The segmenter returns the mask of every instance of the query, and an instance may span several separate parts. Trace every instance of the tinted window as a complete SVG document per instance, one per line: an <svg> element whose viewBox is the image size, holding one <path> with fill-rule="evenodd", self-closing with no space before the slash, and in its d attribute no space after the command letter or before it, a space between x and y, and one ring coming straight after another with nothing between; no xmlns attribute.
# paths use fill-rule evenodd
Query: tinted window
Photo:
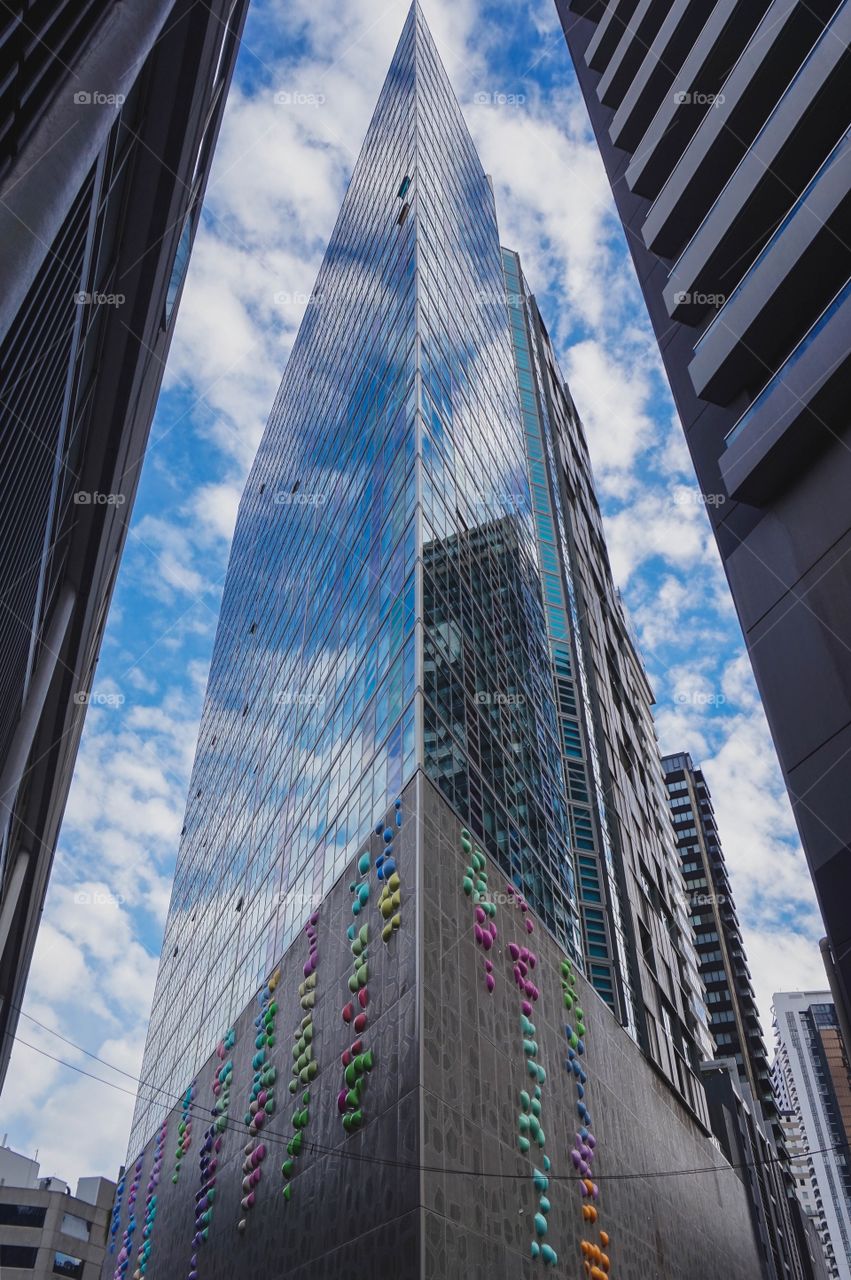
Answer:
<svg viewBox="0 0 851 1280"><path fill-rule="evenodd" d="M31 1227L39 1228L43 1226L45 1220L46 1210L43 1206L0 1203L0 1225Z"/></svg>

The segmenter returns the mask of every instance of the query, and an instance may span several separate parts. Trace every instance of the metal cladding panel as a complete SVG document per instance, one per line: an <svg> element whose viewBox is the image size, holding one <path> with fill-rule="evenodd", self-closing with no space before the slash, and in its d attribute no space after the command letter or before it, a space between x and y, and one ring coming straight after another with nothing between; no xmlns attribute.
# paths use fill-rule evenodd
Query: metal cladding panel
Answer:
<svg viewBox="0 0 851 1280"><path fill-rule="evenodd" d="M420 770L393 807L378 816L377 827L311 915L316 942L310 1046L318 1071L291 1097L292 1047L304 1030L301 987L310 964L311 936L301 931L231 1028L214 1007L202 1028L211 1054L182 1088L195 1087L185 1106L177 1099L139 1159L132 1157L117 1195L103 1280L133 1276L142 1257L151 1280L228 1280L270 1275L285 1280L454 1279L582 1275L583 1260L604 1260L622 1280L747 1279L760 1273L744 1185L606 1008L495 864L464 836L460 819ZM361 1096L362 1124L345 1132L338 1098L355 1034L371 1057ZM369 929L366 1020L357 1033L344 1019L355 962L347 930ZM384 942L378 866L390 846L400 883L400 924ZM255 1072L274 1070L270 1111L254 1136L245 1121ZM539 1136L523 1148L535 1102ZM351 910L363 884L370 891L355 917ZM528 992L518 986L519 964L527 964ZM273 1019L272 1039L264 1038L264 1008ZM303 1136L295 1158L286 1149L297 1132ZM223 1071L228 1089L212 1092ZM576 1169L573 1152L588 1164Z"/></svg>
<svg viewBox="0 0 851 1280"><path fill-rule="evenodd" d="M61 452L60 434L76 312L75 293L83 268L92 188L91 180L75 199L53 252L47 256L20 319L0 349L0 547L4 548L0 566L0 651L4 655L0 675L0 757L4 754L19 716L35 638L39 633L49 584L44 579L46 540L51 531L53 480L61 488L64 478L56 455Z"/></svg>

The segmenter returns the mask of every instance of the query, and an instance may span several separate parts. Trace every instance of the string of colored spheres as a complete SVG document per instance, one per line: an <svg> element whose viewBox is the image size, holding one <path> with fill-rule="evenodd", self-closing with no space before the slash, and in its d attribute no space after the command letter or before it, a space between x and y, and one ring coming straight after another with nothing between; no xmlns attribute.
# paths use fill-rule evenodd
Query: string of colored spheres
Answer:
<svg viewBox="0 0 851 1280"><path fill-rule="evenodd" d="M206 1130L199 1154L200 1189L195 1197L195 1234L193 1238L188 1280L197 1280L197 1251L207 1240L213 1213L213 1205L216 1195L216 1182L218 1159L222 1146L222 1134L227 1126L233 1066L232 1060L223 1061L236 1042L236 1032L232 1027L217 1045L216 1055L223 1064L216 1073L211 1086L215 1101L211 1110L212 1121Z"/></svg>
<svg viewBox="0 0 851 1280"><path fill-rule="evenodd" d="M520 1149L529 1151L528 1132L542 1146L541 1089L546 1073L536 1061L535 1026L528 1017L539 994L527 972L537 961L530 949L510 943L508 951L514 963L514 978L521 990L521 1029L529 1074L536 1077L533 1097L521 1090ZM272 1094L276 1070L266 1062L266 1049L274 1044L274 1019L278 1009L271 996L281 976L278 969L258 995L260 1011L255 1020L257 1032L254 1081L246 1121L253 1139L274 1109ZM224 1095L213 1110L215 1118L206 1135L200 1158L203 1185L196 1198L196 1234L192 1246L196 1250L207 1237L215 1190L215 1156L221 1150L221 1133L227 1125L227 1104L233 1065L229 1061L221 1068L212 1088L217 1095L224 1089ZM294 1071L304 1084L315 1077L319 1067L312 1055L312 1009L315 998L318 912L312 915L306 927L310 949L299 994L305 1013L293 1052L298 1054ZM475 898L475 941L487 952L498 934L494 920L497 905L488 898L484 854L473 849L469 832L462 832L462 847L473 862L464 878L464 891ZM346 1086L338 1100L346 1131L363 1123L360 1099L374 1057L358 1039L343 1055ZM400 919L400 881L392 851L393 830L379 824L375 834L383 834L387 848L376 860L376 874L383 883L379 905L386 922L382 937L388 942ZM355 964L349 983L351 992L358 995L359 1013L355 1014L351 1003L342 1011L345 1021L354 1021L356 1032L366 1028L368 926L353 924L348 931ZM252 1141L245 1150L242 1210L251 1209L266 1145ZM283 1194L289 1201L294 1158L301 1153L303 1130L307 1122L309 1094L305 1088L301 1107L293 1117L296 1133L287 1146L289 1158L281 1169L287 1181ZM195 1096L194 1080L183 1095L176 1168L172 1181L177 1181L181 1161L190 1146L192 1102ZM533 1170L533 1182L541 1197L534 1221L538 1236L546 1235L550 1160L542 1156L543 1169ZM593 1280L608 1273L608 1259L593 1242L583 1241L586 1267ZM588 1130L580 1131L572 1157L583 1163L582 1174L589 1172L595 1140ZM353 915L358 916L370 897L368 880L353 883ZM532 1241L531 1253L553 1266L558 1259L550 1245ZM570 1043L568 1067L575 1056L576 1033L586 1031L580 1021L576 1032L566 1028ZM523 915L529 908L512 884L505 888ZM495 985L492 962L485 957L485 985L490 993ZM364 877L372 865L368 851L358 859L358 872ZM236 1033L232 1029L217 1050L221 1059L234 1042ZM113 1231L120 1219L121 1185L117 1190ZM583 1218L596 1222L596 1207L583 1205ZM597 1187L585 1177L583 1194L597 1196ZM584 1077L578 1084L581 1112L591 1121L583 1102ZM193 1253L189 1280L197 1280L197 1254ZM528 933L535 927L528 915L523 922ZM561 972L575 980L566 961ZM608 1236L601 1232L601 1245L608 1246ZM403 821L397 800L397 825ZM294 1079L289 1088L296 1092L298 1082ZM245 1229L244 1217L238 1227Z"/></svg>
<svg viewBox="0 0 851 1280"><path fill-rule="evenodd" d="M145 1213L142 1236L137 1255L137 1267L134 1273L134 1280L141 1280L147 1270L153 1246L153 1234L157 1209L157 1198L156 1189L160 1181L164 1152L164 1147L167 1135L167 1119L162 1123L155 1140L152 1167L146 1190Z"/></svg>
<svg viewBox="0 0 851 1280"><path fill-rule="evenodd" d="M258 1012L254 1021L255 1033L255 1053L252 1059L253 1076L244 1123L248 1132L248 1141L244 1147L242 1194L240 1205L242 1213L236 1227L242 1233L247 1227L247 1215L255 1203L255 1188L262 1176L261 1166L267 1155L267 1144L258 1138L267 1120L275 1111L274 1088L277 1074L276 1069L268 1060L268 1052L276 1043L275 1026L278 1007L273 995L280 980L280 968L277 968L257 996Z"/></svg>
<svg viewBox="0 0 851 1280"><path fill-rule="evenodd" d="M313 1023L316 995L318 952L318 937L317 933L318 913L314 912L304 929L309 943L308 958L303 967L304 979L298 990L300 1006L303 1016L295 1032L295 1041L292 1051L294 1061L289 1089L292 1094L297 1093L300 1085L304 1086L301 1098L301 1106L293 1113L292 1122L295 1133L287 1144L287 1157L282 1166L282 1173L286 1181L283 1190L284 1201L290 1202L292 1192L292 1178L296 1158L301 1154L304 1133L309 1121L310 1085L318 1073L320 1065L314 1056L313 1039Z"/></svg>
<svg viewBox="0 0 851 1280"><path fill-rule="evenodd" d="M344 1130L350 1133L360 1128L364 1121L363 1099L368 1077L375 1064L373 1051L364 1047L363 1035L368 1025L369 981L369 923L357 923L369 900L370 890L368 876L372 866L372 855L368 849L360 855L357 864L358 880L351 882L353 923L348 926L347 935L353 960L352 971L348 979L349 993L357 999L349 1001L342 1009L342 1019L347 1026L351 1026L357 1037L342 1053L343 1085L338 1094L337 1104ZM375 873L382 886L378 906L383 921L382 939L386 946L401 923L401 879L397 869L393 847L394 829L379 822L375 829L375 835L383 837L384 849L375 859ZM402 826L401 799L397 799L394 806L397 829Z"/></svg>
<svg viewBox="0 0 851 1280"><path fill-rule="evenodd" d="M528 1073L534 1082L531 1094L526 1089L519 1091L518 1146L522 1153L530 1154L533 1141L540 1148L542 1169L534 1165L531 1178L539 1200L533 1222L537 1238L530 1241L531 1256L552 1267L558 1263L557 1253L547 1241L551 1161L543 1151L545 1136L541 1121L546 1072L536 1060L538 1051L535 1025L530 1018L540 993L531 975L537 964L537 956L529 947L512 941L508 946L515 983L521 994L520 1027ZM591 1118L584 1100L587 1075L577 1060L584 1052L585 1019L573 989L577 979L567 958L562 963L562 984L565 1009L574 1011L576 1027L564 1026L569 1045L566 1065L575 1082L578 1096L577 1109L582 1123L570 1156L580 1178L580 1191L583 1198L582 1214L585 1224L596 1224L599 1213L595 1204L600 1189L589 1177L597 1141L591 1129ZM460 834L461 849L468 861L462 880L463 891L474 903L474 941L484 951L485 985L490 994L495 990L494 965L488 955L498 935L495 921L497 906L489 895L485 856L465 827ZM608 1233L600 1231L599 1243L583 1238L580 1243L585 1271L592 1280L606 1280L609 1274ZM535 928L526 901L513 884L506 884L506 892L521 915L527 935Z"/></svg>

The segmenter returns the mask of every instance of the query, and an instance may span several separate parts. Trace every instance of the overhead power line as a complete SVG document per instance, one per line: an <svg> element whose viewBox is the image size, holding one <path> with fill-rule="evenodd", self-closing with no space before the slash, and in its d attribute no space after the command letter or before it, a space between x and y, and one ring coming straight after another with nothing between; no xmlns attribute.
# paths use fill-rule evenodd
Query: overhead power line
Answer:
<svg viewBox="0 0 851 1280"><path fill-rule="evenodd" d="M526 1181L529 1175L503 1172L425 1165L409 1161L393 1160L355 1151L348 1147L336 1148L305 1140L302 1149L318 1154L391 1168L484 1179L499 1179L511 1181ZM592 1179L595 1183L679 1177L723 1173L726 1169L739 1170L785 1163L779 1156L736 1164L709 1165L683 1169L612 1173L595 1172ZM174 1094L113 1065L87 1049L25 1014L34 1023L92 1059L134 1081L140 1086L158 1091L174 1103L180 1102L186 1093ZM62 1066L98 1083L133 1097L138 1096L136 1092L85 1070L15 1036L16 1041ZM293 1135L265 1127L258 1136L262 1142L285 1149ZM196 1119L211 1120L211 1112L196 1101L188 1109ZM843 1150L846 1146L842 1143L795 1154L810 1156ZM227 1117L225 1127L244 1139L246 1135L245 1125ZM575 1182L579 1176L574 1170L565 1175L551 1172L547 1175L552 1181Z"/></svg>

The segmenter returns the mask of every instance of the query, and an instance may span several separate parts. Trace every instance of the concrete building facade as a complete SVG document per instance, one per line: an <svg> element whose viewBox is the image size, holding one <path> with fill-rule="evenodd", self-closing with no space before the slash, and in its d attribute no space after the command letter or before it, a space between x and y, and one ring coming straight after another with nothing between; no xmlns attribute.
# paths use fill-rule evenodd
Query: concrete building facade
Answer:
<svg viewBox="0 0 851 1280"><path fill-rule="evenodd" d="M110 1215L116 1184L99 1176L79 1178L75 1194L60 1178L39 1176L39 1163L4 1146L0 1147L0 1270L5 1280L48 1280L56 1275L75 1280L98 1280L105 1255Z"/></svg>
<svg viewBox="0 0 851 1280"><path fill-rule="evenodd" d="M749 1279L760 1274L760 1259L742 1179L577 969L501 869L471 837L435 785L418 769L390 809L373 814L376 826L244 1010L229 1027L212 1014L207 1038L220 1046L198 1067L150 1142L129 1162L114 1216L103 1280L134 1274L143 1258L151 1280L179 1280L194 1271L206 1280L274 1273L291 1280L396 1275L402 1280L483 1280L487 1277L585 1274L583 1263L624 1280ZM389 851L400 885L400 925L384 942L380 871ZM479 943L477 906L497 930L489 949ZM486 893L477 903L464 887L471 867Z"/></svg>

